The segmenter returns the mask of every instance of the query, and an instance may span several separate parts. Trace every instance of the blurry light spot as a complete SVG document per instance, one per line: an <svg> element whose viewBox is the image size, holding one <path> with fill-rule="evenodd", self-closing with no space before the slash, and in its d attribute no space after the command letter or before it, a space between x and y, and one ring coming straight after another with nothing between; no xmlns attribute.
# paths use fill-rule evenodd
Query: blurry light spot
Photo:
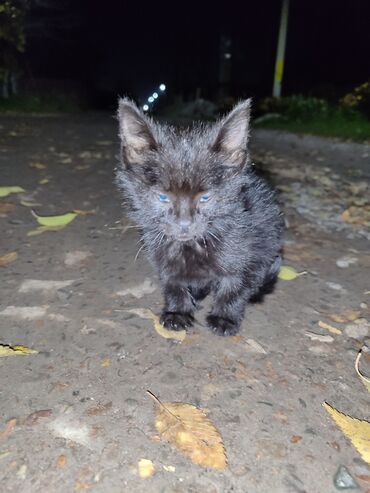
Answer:
<svg viewBox="0 0 370 493"><path fill-rule="evenodd" d="M156 99L158 98L158 93L154 92L152 96L155 100Z"/></svg>
<svg viewBox="0 0 370 493"><path fill-rule="evenodd" d="M231 55L232 57L231 53L225 53L224 55L225 59L231 59Z"/></svg>
<svg viewBox="0 0 370 493"><path fill-rule="evenodd" d="M144 112L145 111L148 111L149 109L149 107L146 103L143 107Z"/></svg>
<svg viewBox="0 0 370 493"><path fill-rule="evenodd" d="M153 103L154 101L154 99L151 95L148 99L149 104L150 103Z"/></svg>
<svg viewBox="0 0 370 493"><path fill-rule="evenodd" d="M165 91L166 87L165 84L161 83L163 84L160 84L159 88L161 91Z"/></svg>

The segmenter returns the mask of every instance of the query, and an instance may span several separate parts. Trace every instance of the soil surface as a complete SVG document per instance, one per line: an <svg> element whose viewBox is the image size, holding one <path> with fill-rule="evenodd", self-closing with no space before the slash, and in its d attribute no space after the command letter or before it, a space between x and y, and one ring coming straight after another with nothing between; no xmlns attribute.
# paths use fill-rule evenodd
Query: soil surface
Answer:
<svg viewBox="0 0 370 493"><path fill-rule="evenodd" d="M160 336L151 321L131 310L149 309L158 315L162 302L157 280L140 247L138 231L125 218L114 182L118 148L116 121L109 115L78 116L4 116L0 118L0 186L21 186L25 191L0 198L0 246L1 272L0 344L23 345L39 353L0 357L0 492L31 493L89 491L93 492L236 493L332 493L343 483L370 492L370 468L321 405L326 401L342 412L363 420L369 417L369 394L354 369L355 360L370 331L370 182L370 147L262 130L252 133L252 154L258 170L277 186L287 225L284 264L306 273L290 281L279 280L274 292L259 303L249 306L239 336L224 338L213 335L206 329L203 318L211 302L206 299L195 326L182 343ZM204 409L221 434L229 461L225 471L198 466L157 435L153 402L146 389L163 401L189 403ZM63 229L28 235L40 226L31 211L41 216L62 214L74 210L82 211ZM152 460L155 474L145 479L140 476L138 463L142 459ZM370 366L366 352L361 361L361 371L370 373ZM341 476L334 479L341 465Z"/></svg>

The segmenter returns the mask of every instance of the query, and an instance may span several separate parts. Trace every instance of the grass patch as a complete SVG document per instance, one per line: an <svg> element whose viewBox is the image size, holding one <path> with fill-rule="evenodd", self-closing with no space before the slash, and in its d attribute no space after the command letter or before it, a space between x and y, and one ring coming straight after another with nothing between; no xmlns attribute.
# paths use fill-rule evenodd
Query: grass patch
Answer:
<svg viewBox="0 0 370 493"><path fill-rule="evenodd" d="M337 118L339 117L332 117L312 119L306 121L296 120L290 120L283 117L265 121L260 123L256 123L255 128L259 128L276 129L288 131L301 134L308 134L329 137L338 137L344 139L349 139L357 141L370 141L370 121L364 118L359 117L354 119Z"/></svg>
<svg viewBox="0 0 370 493"><path fill-rule="evenodd" d="M344 139L349 139L357 141L370 141L370 120L362 113L358 109L346 106L342 104L331 104L324 99L299 95L293 95L288 97L278 98L273 98L269 97L265 98L259 102L259 111L262 116L256 119L255 126L262 128L277 129L289 131L297 133L317 135L327 137L336 137Z"/></svg>
<svg viewBox="0 0 370 493"><path fill-rule="evenodd" d="M51 96L13 96L7 99L0 98L0 112L8 112L53 113L64 112L71 113L81 111L82 108L74 97L69 97L62 95L55 95Z"/></svg>

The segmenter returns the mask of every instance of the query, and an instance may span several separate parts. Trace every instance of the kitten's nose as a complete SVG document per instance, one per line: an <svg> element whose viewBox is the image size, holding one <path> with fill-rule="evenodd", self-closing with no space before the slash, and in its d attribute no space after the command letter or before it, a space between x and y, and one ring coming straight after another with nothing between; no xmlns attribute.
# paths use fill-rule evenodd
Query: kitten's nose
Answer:
<svg viewBox="0 0 370 493"><path fill-rule="evenodd" d="M189 230L190 224L191 226L191 221L188 219L181 219L179 222L179 227L180 225L181 230L183 233L187 233Z"/></svg>

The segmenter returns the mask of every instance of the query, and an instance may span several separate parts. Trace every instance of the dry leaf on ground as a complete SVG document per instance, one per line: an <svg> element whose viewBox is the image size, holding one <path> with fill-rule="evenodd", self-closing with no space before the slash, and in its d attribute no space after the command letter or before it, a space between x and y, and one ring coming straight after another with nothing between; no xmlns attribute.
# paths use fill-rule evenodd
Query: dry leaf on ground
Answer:
<svg viewBox="0 0 370 493"><path fill-rule="evenodd" d="M224 447L220 433L213 424L207 417L204 411L190 404L178 402L160 402L157 397L149 391L147 391L157 404L155 425L157 430L165 440L173 445L196 464L217 469L225 469L227 461Z"/></svg>
<svg viewBox="0 0 370 493"><path fill-rule="evenodd" d="M172 339L177 340L181 342L185 339L186 335L186 331L184 330L175 331L169 330L162 326L159 320L159 317L154 314L151 310L138 308L136 309L130 309L126 311L133 313L143 318L149 319L154 322L154 327L157 333L163 337L167 339Z"/></svg>
<svg viewBox="0 0 370 493"><path fill-rule="evenodd" d="M139 476L143 479L145 479L152 476L155 472L155 468L152 461L148 459L140 459L138 462L138 466Z"/></svg>
<svg viewBox="0 0 370 493"><path fill-rule="evenodd" d="M370 224L370 205L365 205L363 206L351 206L344 211L341 216L344 221L350 224L366 225Z"/></svg>
<svg viewBox="0 0 370 493"><path fill-rule="evenodd" d="M17 252L10 252L10 253L0 256L0 266L4 266L16 260L18 256Z"/></svg>
<svg viewBox="0 0 370 493"><path fill-rule="evenodd" d="M17 318L30 320L43 318L46 314L49 305L24 307L11 305L0 311L0 316L4 316L13 317Z"/></svg>
<svg viewBox="0 0 370 493"><path fill-rule="evenodd" d="M331 416L337 425L350 440L355 447L360 453L363 459L368 463L370 463L370 423L364 420L360 420L347 415L337 410L324 401L323 405L326 410Z"/></svg>
<svg viewBox="0 0 370 493"><path fill-rule="evenodd" d="M353 321L357 319L358 319L361 314L361 310L348 309L338 314L329 314L328 317L335 322L340 323L345 323Z"/></svg>
<svg viewBox="0 0 370 493"><path fill-rule="evenodd" d="M36 291L41 291L45 293L52 292L65 288L72 285L76 280L55 281L51 280L43 280L29 279L22 282L21 286L19 287L18 292L23 293L28 293Z"/></svg>
<svg viewBox="0 0 370 493"><path fill-rule="evenodd" d="M54 413L51 409L42 409L44 410L39 410L34 412L27 416L28 417L24 420L23 424L27 426L33 426L35 425L39 422L40 418L44 418L49 417Z"/></svg>
<svg viewBox="0 0 370 493"><path fill-rule="evenodd" d="M363 350L360 350L357 356L355 363L355 369L366 389L370 392L370 378L366 377L365 375L361 373L359 369L359 365Z"/></svg>
<svg viewBox="0 0 370 493"><path fill-rule="evenodd" d="M325 342L330 343L334 341L334 338L331 336L326 334L326 335L317 334L306 330L305 335L308 337L312 340L314 341Z"/></svg>
<svg viewBox="0 0 370 493"><path fill-rule="evenodd" d="M7 423L4 429L0 431L0 439L5 438L11 433L15 426L17 422L17 419L15 418L11 418Z"/></svg>
<svg viewBox="0 0 370 493"><path fill-rule="evenodd" d="M13 346L0 344L0 357L15 356L20 355L37 354L38 352L37 350L31 349L25 346L19 345L17 345Z"/></svg>
<svg viewBox="0 0 370 493"><path fill-rule="evenodd" d="M293 268L289 266L281 266L278 273L278 278L286 281L293 280L302 275L307 274L307 272L305 271L299 273Z"/></svg>
<svg viewBox="0 0 370 493"><path fill-rule="evenodd" d="M130 287L123 290L118 291L116 294L119 296L124 296L131 295L139 299L143 297L144 295L153 293L158 288L150 278L146 278L141 284Z"/></svg>
<svg viewBox="0 0 370 493"><path fill-rule="evenodd" d="M6 214L10 212L13 212L16 208L15 204L11 203L3 202L5 203L0 203L0 214Z"/></svg>
<svg viewBox="0 0 370 493"><path fill-rule="evenodd" d="M325 329L334 334L338 334L338 335L342 333L343 332L339 329L335 327L320 320L318 322L319 327Z"/></svg>
<svg viewBox="0 0 370 493"><path fill-rule="evenodd" d="M48 168L46 167L48 166L44 164L39 162L35 162L37 163L30 163L29 166L30 167L34 169L41 170Z"/></svg>

